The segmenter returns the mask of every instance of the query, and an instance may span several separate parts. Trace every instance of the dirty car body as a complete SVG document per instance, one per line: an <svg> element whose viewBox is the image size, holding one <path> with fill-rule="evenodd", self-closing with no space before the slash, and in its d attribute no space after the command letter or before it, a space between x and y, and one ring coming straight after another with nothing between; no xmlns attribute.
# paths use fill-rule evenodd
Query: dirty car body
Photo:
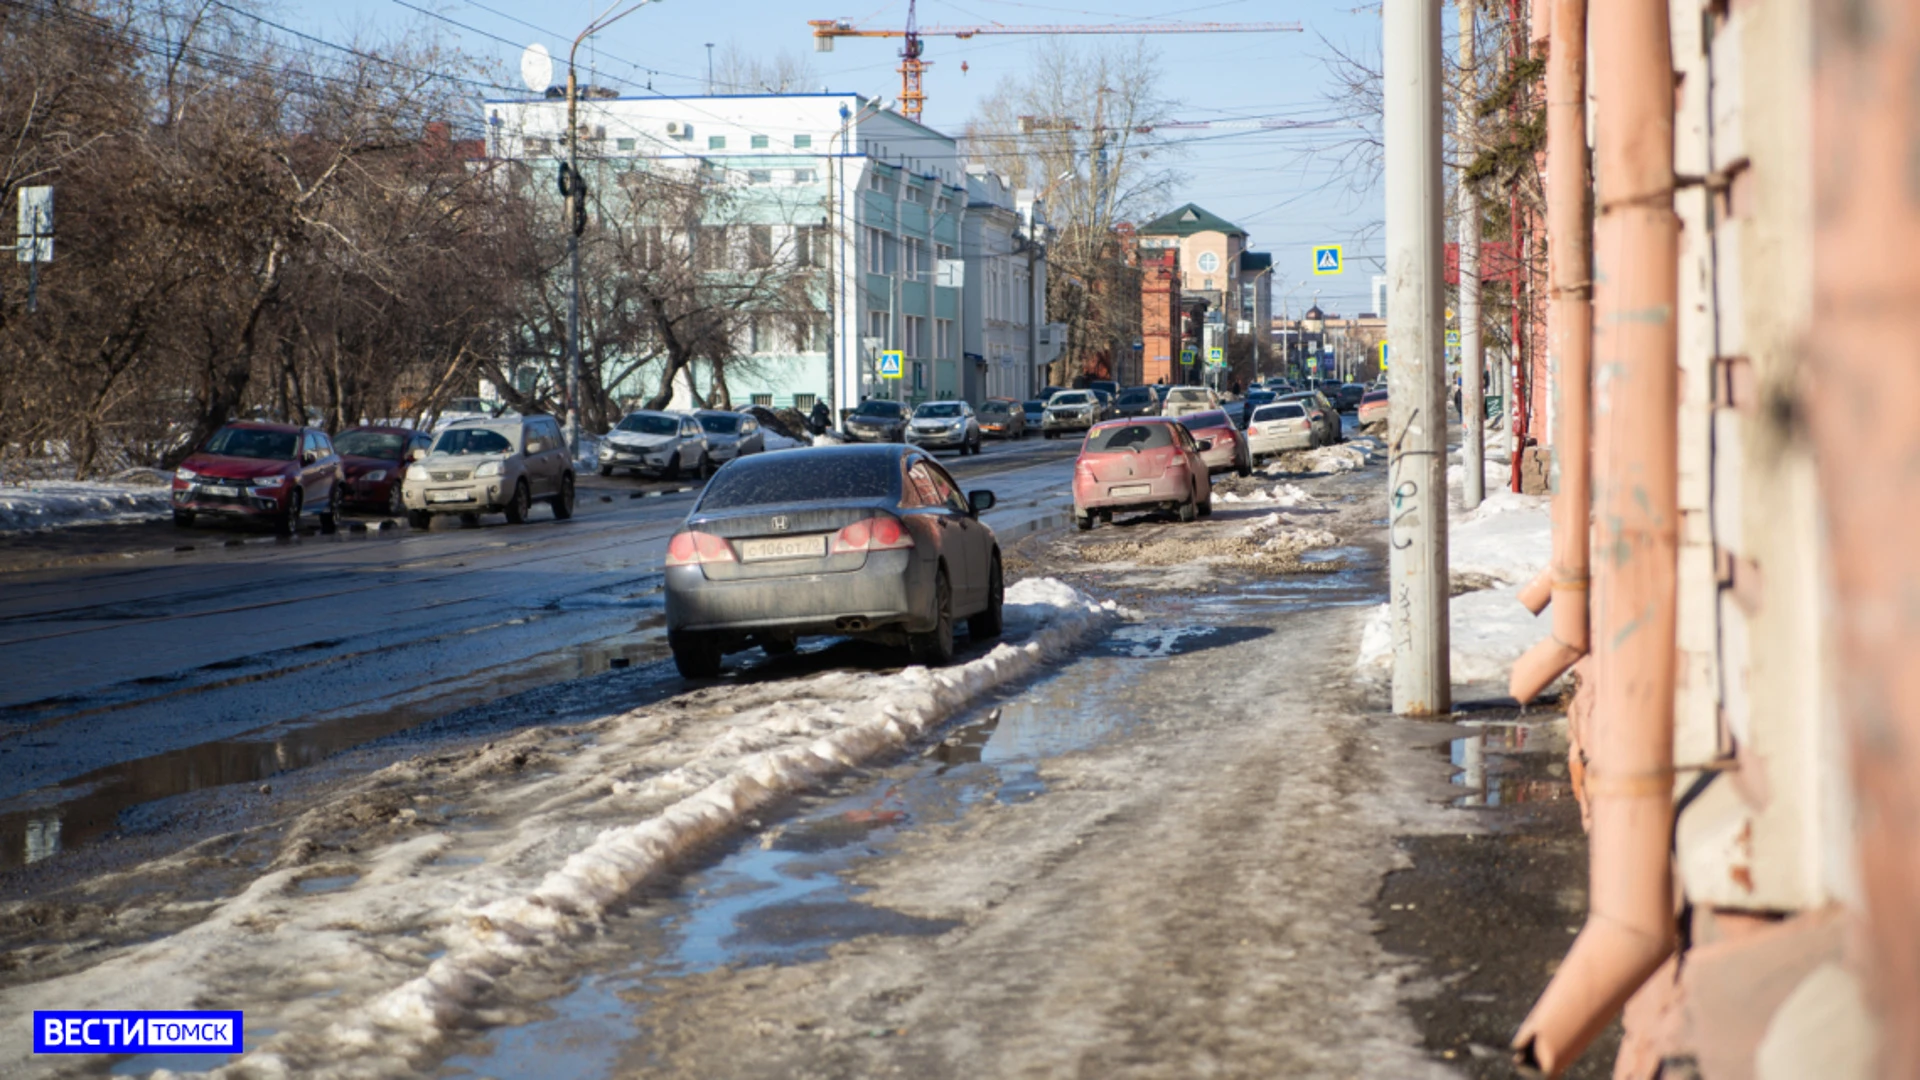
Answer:
<svg viewBox="0 0 1920 1080"><path fill-rule="evenodd" d="M1073 488L1075 518L1084 521L1095 515L1108 516L1117 511L1177 510L1211 505L1210 471L1203 458L1202 444L1180 423L1162 416L1115 419L1095 426L1088 434L1075 465Z"/></svg>
<svg viewBox="0 0 1920 1080"><path fill-rule="evenodd" d="M1223 410L1209 410L1188 414L1179 418L1196 440L1211 441L1211 447L1203 452L1202 456L1211 472L1239 471L1244 474L1250 470L1251 460L1245 436Z"/></svg>
<svg viewBox="0 0 1920 1080"><path fill-rule="evenodd" d="M670 543L664 571L669 642L682 673L693 678L714 674L723 655L757 645L771 653L790 651L800 636L851 635L914 648L918 660L945 662L932 641L947 622L945 657L950 659L952 620L968 617L972 637L997 635L1002 589L998 540L977 516L994 502L990 491L965 495L929 453L917 448L883 445L813 447L737 460L717 474Z"/></svg>

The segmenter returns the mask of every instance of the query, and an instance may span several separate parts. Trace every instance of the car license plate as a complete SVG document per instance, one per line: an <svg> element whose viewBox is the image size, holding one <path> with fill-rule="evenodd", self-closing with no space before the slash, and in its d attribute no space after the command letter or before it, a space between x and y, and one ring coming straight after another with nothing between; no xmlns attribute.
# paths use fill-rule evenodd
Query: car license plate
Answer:
<svg viewBox="0 0 1920 1080"><path fill-rule="evenodd" d="M427 502L461 502L470 501L467 493L459 491L438 491L427 493Z"/></svg>
<svg viewBox="0 0 1920 1080"><path fill-rule="evenodd" d="M222 485L208 485L204 489L208 494L223 497L237 497L240 493L240 489L234 486Z"/></svg>
<svg viewBox="0 0 1920 1080"><path fill-rule="evenodd" d="M740 560L747 562L826 557L827 551L827 537L823 535L743 540L737 543Z"/></svg>
<svg viewBox="0 0 1920 1080"><path fill-rule="evenodd" d="M1110 495L1118 497L1125 496L1141 495L1149 493L1152 485L1146 484L1130 484L1110 487Z"/></svg>

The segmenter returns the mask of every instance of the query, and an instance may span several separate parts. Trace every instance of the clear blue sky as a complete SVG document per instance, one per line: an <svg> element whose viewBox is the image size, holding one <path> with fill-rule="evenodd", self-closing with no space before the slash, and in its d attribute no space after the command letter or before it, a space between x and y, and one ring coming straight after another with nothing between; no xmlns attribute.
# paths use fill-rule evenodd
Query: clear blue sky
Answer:
<svg viewBox="0 0 1920 1080"><path fill-rule="evenodd" d="M1333 117L1331 78L1323 59L1332 46L1371 57L1378 53L1379 5L1362 0L1275 3L1270 0L920 0L920 25L1298 21L1306 33L1158 35L1149 40L1161 53L1164 95L1180 103L1175 115L1185 120ZM1347 315L1370 307L1369 283L1383 249L1379 177L1348 175L1336 157L1308 151L1357 134L1350 129L1303 131L1192 132L1179 166L1187 177L1172 205L1191 200L1247 229L1255 248L1275 255L1275 313L1288 292L1296 315L1317 288L1324 308ZM594 42L593 58L603 73L638 93L650 77L653 90L672 95L704 92L708 42L753 54L804 53L825 88L896 97L898 40L842 39L833 53L815 53L806 19L842 17L871 28L904 25L906 0L661 0L626 17ZM291 27L336 41L436 32L469 54L498 63L504 81L518 83L520 47L538 40L562 57L573 35L609 6L606 0L282 0L273 17ZM1014 36L927 39L926 123L958 134L980 97L1031 62L1038 39ZM1313 277L1311 247L1318 243L1342 243L1349 263L1344 276ZM1082 37L1089 44L1127 39Z"/></svg>

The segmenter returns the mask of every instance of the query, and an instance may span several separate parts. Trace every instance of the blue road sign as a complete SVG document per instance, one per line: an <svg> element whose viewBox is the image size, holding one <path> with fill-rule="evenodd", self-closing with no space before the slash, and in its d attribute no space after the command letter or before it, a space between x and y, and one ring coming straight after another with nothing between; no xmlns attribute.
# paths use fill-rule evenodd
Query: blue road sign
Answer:
<svg viewBox="0 0 1920 1080"><path fill-rule="evenodd" d="M1314 274L1319 275L1337 275L1343 273L1342 245L1322 245L1314 247Z"/></svg>
<svg viewBox="0 0 1920 1080"><path fill-rule="evenodd" d="M904 355L902 350L887 350L880 353L880 377L886 379L897 379L902 377Z"/></svg>

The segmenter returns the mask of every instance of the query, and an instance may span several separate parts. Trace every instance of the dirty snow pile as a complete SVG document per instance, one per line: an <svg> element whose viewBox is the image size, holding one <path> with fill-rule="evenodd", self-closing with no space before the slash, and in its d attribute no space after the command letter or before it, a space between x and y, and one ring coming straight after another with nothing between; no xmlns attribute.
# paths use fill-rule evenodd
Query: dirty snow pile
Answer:
<svg viewBox="0 0 1920 1080"><path fill-rule="evenodd" d="M140 522L165 518L170 515L169 475L159 470L130 470L111 481L37 480L18 485L0 483L0 532L7 532L91 524Z"/></svg>
<svg viewBox="0 0 1920 1080"><path fill-rule="evenodd" d="M1266 573L1330 572L1345 568L1339 561L1305 562L1300 557L1305 551L1339 545L1339 537L1324 530L1294 526L1278 513L1272 513L1231 531L1177 531L1144 540L1128 539L1082 545L1075 555L1086 570L1175 569L1178 573L1157 575L1127 583L1156 588L1186 588L1205 578L1208 568L1223 567Z"/></svg>
<svg viewBox="0 0 1920 1080"><path fill-rule="evenodd" d="M1269 503L1282 507L1296 507L1306 505L1314 501L1314 496L1296 485L1290 484L1282 484L1270 489L1258 488L1244 495L1229 491L1216 496L1217 500L1228 503L1245 502Z"/></svg>
<svg viewBox="0 0 1920 1080"><path fill-rule="evenodd" d="M1384 444L1375 436L1363 436L1341 443L1309 450L1284 452L1260 470L1267 475L1278 475L1302 472L1339 473L1360 469L1371 463L1376 455L1384 451Z"/></svg>
<svg viewBox="0 0 1920 1080"><path fill-rule="evenodd" d="M768 451L774 451L805 447L813 444L784 436L770 429L763 427L763 450Z"/></svg>
<svg viewBox="0 0 1920 1080"><path fill-rule="evenodd" d="M830 432L824 432L813 436L812 445L817 447L845 445L847 441L836 433Z"/></svg>
<svg viewBox="0 0 1920 1080"><path fill-rule="evenodd" d="M1454 512L1450 517L1448 543L1451 582L1456 590L1471 589L1450 600L1450 637L1452 677L1458 697L1460 689L1480 683L1473 696L1502 696L1514 661L1549 631L1548 617L1536 617L1518 602L1519 588L1546 569L1551 554L1550 499L1496 489L1474 512ZM1390 678L1392 666L1391 616L1385 603L1372 610L1363 628L1357 666L1363 679L1380 682Z"/></svg>
<svg viewBox="0 0 1920 1080"><path fill-rule="evenodd" d="M1263 551L1296 554L1303 551L1336 546L1341 542L1337 535L1326 530L1296 526L1277 513L1271 513L1250 523L1240 531L1240 535L1256 542Z"/></svg>
<svg viewBox="0 0 1920 1080"><path fill-rule="evenodd" d="M238 895L213 903L195 925L104 959L88 969L0 992L0 1013L23 1016L29 1008L128 1008L128 987L140 987L139 999L247 1009L249 1030L272 1034L216 1077L400 1077L426 1072L449 1035L513 1019L515 997L491 992L496 982L519 970L538 985L549 964L563 969L609 915L651 878L787 797L868 760L900 750L994 688L1029 675L1127 613L1052 579L1025 579L1005 590L1006 640L983 656L942 669L913 666L897 672L832 671L804 679L707 687L566 732L535 726L468 755L412 758L374 774L369 785L308 811L288 832L297 838L311 818L358 838L353 847L315 846L305 857L282 859ZM410 825L457 780L476 784L459 809L481 826ZM0 1045L0 1074L51 1073L15 1043ZM346 884L309 892L314 879Z"/></svg>

